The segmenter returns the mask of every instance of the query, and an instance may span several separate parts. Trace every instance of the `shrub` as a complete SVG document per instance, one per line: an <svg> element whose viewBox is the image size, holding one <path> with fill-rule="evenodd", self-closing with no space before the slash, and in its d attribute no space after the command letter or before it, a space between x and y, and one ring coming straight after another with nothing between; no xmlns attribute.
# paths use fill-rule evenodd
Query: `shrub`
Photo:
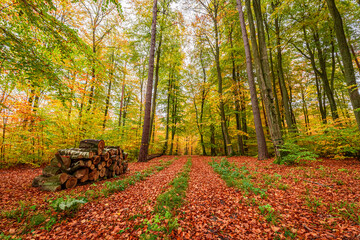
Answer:
<svg viewBox="0 0 360 240"><path fill-rule="evenodd" d="M280 150L282 156L278 158L274 161L274 163L287 165L298 164L302 162L303 161L315 161L318 156L318 155L299 145L294 143L295 142L287 140L282 146Z"/></svg>
<svg viewBox="0 0 360 240"><path fill-rule="evenodd" d="M86 198L82 198L78 199L67 196L66 199L62 198L58 198L54 200L51 202L51 206L56 212L63 213L66 215L72 215L78 211L81 205L87 202Z"/></svg>

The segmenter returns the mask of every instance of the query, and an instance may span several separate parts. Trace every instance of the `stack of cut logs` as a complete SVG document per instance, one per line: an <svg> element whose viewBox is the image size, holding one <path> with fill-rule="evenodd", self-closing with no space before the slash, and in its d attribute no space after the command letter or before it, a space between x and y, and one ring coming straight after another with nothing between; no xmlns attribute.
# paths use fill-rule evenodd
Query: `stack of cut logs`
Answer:
<svg viewBox="0 0 360 240"><path fill-rule="evenodd" d="M128 155L119 146L105 146L105 142L102 140L88 139L80 142L79 148L65 149L58 150L54 157L51 161L50 165L45 167L42 172L42 175L35 177L32 183L32 187L39 187L43 190L48 191L57 191L63 189L73 188L77 185L83 184L105 178L110 178L125 173L127 169L128 165L126 161Z"/></svg>

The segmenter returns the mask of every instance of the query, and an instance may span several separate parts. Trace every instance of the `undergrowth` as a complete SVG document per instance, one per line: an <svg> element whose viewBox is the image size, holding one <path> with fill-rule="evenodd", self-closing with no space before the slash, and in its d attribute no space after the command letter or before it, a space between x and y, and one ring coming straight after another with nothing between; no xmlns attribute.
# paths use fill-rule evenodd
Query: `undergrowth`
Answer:
<svg viewBox="0 0 360 240"><path fill-rule="evenodd" d="M215 172L219 174L229 187L235 187L243 190L246 195L250 192L254 193L255 195L259 195L263 198L267 198L266 190L254 186L254 184L251 180L252 176L244 164L240 169L234 163L230 163L227 159L223 158L220 162L216 162L215 159L209 163L213 168Z"/></svg>

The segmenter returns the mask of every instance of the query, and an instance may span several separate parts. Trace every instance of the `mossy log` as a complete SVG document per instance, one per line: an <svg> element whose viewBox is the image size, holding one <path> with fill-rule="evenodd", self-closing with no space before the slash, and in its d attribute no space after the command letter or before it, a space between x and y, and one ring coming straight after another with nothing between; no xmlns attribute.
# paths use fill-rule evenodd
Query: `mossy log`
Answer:
<svg viewBox="0 0 360 240"><path fill-rule="evenodd" d="M48 191L52 192L59 191L62 189L61 185L42 185L41 184L40 189L44 191Z"/></svg>
<svg viewBox="0 0 360 240"><path fill-rule="evenodd" d="M50 165L43 168L42 173L43 176L48 177L54 176L59 174L62 173L62 169L61 171L60 167L57 167L51 166Z"/></svg>

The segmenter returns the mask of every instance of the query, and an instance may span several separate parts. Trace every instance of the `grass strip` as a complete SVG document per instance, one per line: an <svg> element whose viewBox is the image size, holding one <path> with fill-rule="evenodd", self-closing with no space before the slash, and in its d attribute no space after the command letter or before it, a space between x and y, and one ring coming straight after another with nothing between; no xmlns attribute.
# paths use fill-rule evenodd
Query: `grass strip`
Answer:
<svg viewBox="0 0 360 240"><path fill-rule="evenodd" d="M173 180L169 185L171 186L167 191L159 195L156 202L153 213L154 217L149 220L147 219L144 220L141 225L136 226L133 228L142 228L146 226L145 233L141 234L140 239L167 239L174 229L178 227L178 218L175 217L177 210L181 207L184 202L186 195L186 191L188 187L188 182L192 164L191 158L189 158L182 170Z"/></svg>
<svg viewBox="0 0 360 240"><path fill-rule="evenodd" d="M222 158L220 162L218 162L213 158L211 162L209 162L210 166L214 169L215 172L219 174L222 179L226 182L227 186L231 187L235 187L243 190L246 195L250 192L254 193L255 195L259 195L263 198L267 197L265 189L258 188L254 186L254 184L251 179L253 178L246 166L244 164L240 169L234 163L230 163L226 158Z"/></svg>
<svg viewBox="0 0 360 240"><path fill-rule="evenodd" d="M266 189L262 189L254 186L253 177L250 172L244 164L240 169L235 163L230 163L226 158L222 158L219 163L214 157L209 163L216 173L218 173L223 180L224 180L228 187L234 187L243 190L245 195L252 193L259 196L263 199L267 199ZM280 214L270 205L265 202L266 200L259 201L255 198L248 199L247 196L248 201L248 205L258 206L258 210L260 214L264 216L265 220L271 224L277 225L280 219ZM284 236L290 239L296 238L296 233L291 232L290 230L285 227L275 228L274 235L275 233L275 239L283 232Z"/></svg>

